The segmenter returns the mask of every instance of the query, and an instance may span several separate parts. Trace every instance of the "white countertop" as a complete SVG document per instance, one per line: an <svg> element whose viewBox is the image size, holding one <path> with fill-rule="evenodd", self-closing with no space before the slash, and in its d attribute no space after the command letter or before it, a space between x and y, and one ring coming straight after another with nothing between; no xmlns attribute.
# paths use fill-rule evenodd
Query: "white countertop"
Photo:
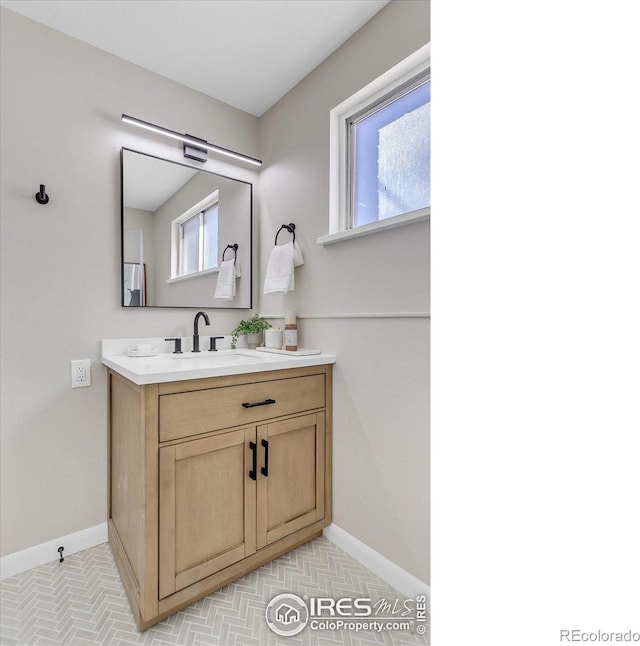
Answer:
<svg viewBox="0 0 640 646"><path fill-rule="evenodd" d="M102 343L102 363L136 384L140 385L212 377L330 364L336 363L336 356L323 353L303 356L276 354L245 349L210 351L205 349L198 353L186 351L182 354L174 354L171 350L174 344L163 339L104 339ZM137 348L140 343L158 349L158 355L145 357L129 357L126 352L132 348ZM202 336L200 346L204 348L208 347L208 339Z"/></svg>

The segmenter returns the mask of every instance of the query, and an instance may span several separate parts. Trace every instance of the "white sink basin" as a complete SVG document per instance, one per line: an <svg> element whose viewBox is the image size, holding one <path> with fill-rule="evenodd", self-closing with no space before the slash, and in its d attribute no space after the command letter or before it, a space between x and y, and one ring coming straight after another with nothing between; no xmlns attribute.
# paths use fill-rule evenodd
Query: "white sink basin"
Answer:
<svg viewBox="0 0 640 646"><path fill-rule="evenodd" d="M223 350L214 352L204 351L194 353L172 354L171 359L179 361L182 363L197 362L198 365L209 363L216 366L221 365L231 365L241 363L254 363L263 359L261 355L257 354L251 355L246 355L237 350Z"/></svg>

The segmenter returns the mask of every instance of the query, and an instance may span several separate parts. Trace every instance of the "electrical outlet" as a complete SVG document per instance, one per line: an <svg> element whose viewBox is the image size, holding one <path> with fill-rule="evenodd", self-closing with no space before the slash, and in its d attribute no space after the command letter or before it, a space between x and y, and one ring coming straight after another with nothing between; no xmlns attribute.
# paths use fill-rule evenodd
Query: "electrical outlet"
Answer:
<svg viewBox="0 0 640 646"><path fill-rule="evenodd" d="M83 360L71 360L71 387L74 388L87 387L91 385L90 359L85 359Z"/></svg>

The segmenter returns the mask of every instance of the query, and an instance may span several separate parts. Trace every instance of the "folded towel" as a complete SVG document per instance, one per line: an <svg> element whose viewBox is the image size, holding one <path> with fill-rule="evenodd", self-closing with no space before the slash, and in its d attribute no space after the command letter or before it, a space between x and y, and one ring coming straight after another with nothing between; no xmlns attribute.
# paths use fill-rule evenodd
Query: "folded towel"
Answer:
<svg viewBox="0 0 640 646"><path fill-rule="evenodd" d="M277 245L272 249L267 268L263 292L264 294L275 293L285 293L293 290L295 285L294 274L294 268L303 264L304 262L301 252L297 244L290 242L283 245Z"/></svg>
<svg viewBox="0 0 640 646"><path fill-rule="evenodd" d="M214 298L224 300L231 300L235 298L236 294L236 264L234 260L230 260L226 261L223 261L220 266Z"/></svg>

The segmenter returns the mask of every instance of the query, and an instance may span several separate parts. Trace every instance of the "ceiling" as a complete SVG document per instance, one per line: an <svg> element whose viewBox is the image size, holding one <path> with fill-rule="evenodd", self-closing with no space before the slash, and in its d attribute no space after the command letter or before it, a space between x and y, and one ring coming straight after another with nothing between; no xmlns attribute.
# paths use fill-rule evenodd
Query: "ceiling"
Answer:
<svg viewBox="0 0 640 646"><path fill-rule="evenodd" d="M275 103L389 2L389 0L127 0L116 2L108 0L0 0L1 5L64 33L254 115L259 116Z"/></svg>
<svg viewBox="0 0 640 646"><path fill-rule="evenodd" d="M138 153L134 151L124 151L123 166L123 204L129 208L137 209L154 212L195 175L199 169L175 163Z"/></svg>

